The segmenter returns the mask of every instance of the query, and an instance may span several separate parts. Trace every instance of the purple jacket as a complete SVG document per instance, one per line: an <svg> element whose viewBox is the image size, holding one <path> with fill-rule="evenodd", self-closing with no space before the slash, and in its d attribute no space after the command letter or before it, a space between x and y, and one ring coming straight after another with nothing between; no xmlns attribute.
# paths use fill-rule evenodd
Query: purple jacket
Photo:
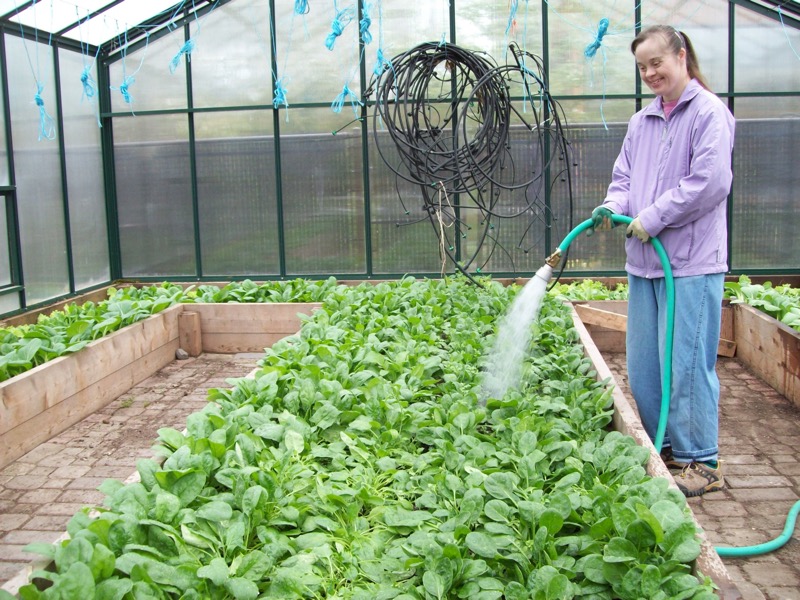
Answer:
<svg viewBox="0 0 800 600"><path fill-rule="evenodd" d="M661 97L656 97L654 101L631 118L621 151L614 165L611 183L603 204L615 213L639 218L647 233L660 239L669 258L674 276L690 276L727 272L727 242L726 201L732 182L731 159L735 126L734 118L720 99L692 79L683 92L668 121L664 116ZM664 276L661 262L651 243L642 243L634 237L626 241L626 271L637 276L651 278Z"/></svg>

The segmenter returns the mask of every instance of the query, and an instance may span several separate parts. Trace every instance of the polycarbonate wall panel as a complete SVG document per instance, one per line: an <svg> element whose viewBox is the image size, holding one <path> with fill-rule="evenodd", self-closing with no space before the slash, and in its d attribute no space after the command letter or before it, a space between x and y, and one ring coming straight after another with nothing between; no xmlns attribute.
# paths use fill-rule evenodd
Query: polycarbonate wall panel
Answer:
<svg viewBox="0 0 800 600"><path fill-rule="evenodd" d="M4 195L0 195L0 287L7 286L12 283L11 254L11 249L9 245L10 238L8 229L9 225L7 217L7 206L10 200Z"/></svg>
<svg viewBox="0 0 800 600"><path fill-rule="evenodd" d="M197 170L198 174L197 185L203 274L227 276L244 275L272 275L280 273L278 223L275 165L275 142L272 130L272 113L267 111L204 113L195 115Z"/></svg>
<svg viewBox="0 0 800 600"><path fill-rule="evenodd" d="M521 50L542 56L542 17L539 3L517 2L515 13L511 12L512 3L507 0L457 0L456 43L463 48L485 52L492 56L498 64L516 64L508 48L513 41Z"/></svg>
<svg viewBox="0 0 800 600"><path fill-rule="evenodd" d="M734 70L735 92L768 92L797 91L800 87L800 61L797 54L800 50L800 32L776 21L736 6L734 38L735 49ZM794 98L795 114L797 111L798 100Z"/></svg>
<svg viewBox="0 0 800 600"><path fill-rule="evenodd" d="M622 146L622 142L627 129L627 119L634 113L635 105L633 100L606 101L610 113L627 115L626 119L607 123L608 130L600 123L569 126L566 133L570 146L572 194L573 200L571 207L568 198L568 186L561 180L556 181L552 198L554 218L552 247L556 247L572 228L590 217L592 210L604 200L611 178L613 166ZM569 246L567 269L578 271L619 271L625 268L624 232L615 227L610 231L599 231L591 236L580 236ZM569 115L581 110L585 103L576 101L563 103L564 111Z"/></svg>
<svg viewBox="0 0 800 600"><path fill-rule="evenodd" d="M5 100L2 93L0 96L0 185L10 185L10 175L8 149L6 131L6 123Z"/></svg>
<svg viewBox="0 0 800 600"><path fill-rule="evenodd" d="M738 271L753 269L797 269L800 262L800 238L798 234L797 217L800 204L800 172L797 167L797 158L800 153L800 116L774 119L738 119L734 152L734 198L732 220L732 250L734 258L733 268ZM770 103L771 99L748 99L749 103ZM749 112L757 112L751 105Z"/></svg>
<svg viewBox="0 0 800 600"><path fill-rule="evenodd" d="M52 47L45 44L7 34L5 38L7 54L7 66L17 194L17 200L23 270L27 304L32 305L70 292L66 244L66 234L58 141L54 122L46 119L57 119ZM40 85L45 121L34 99ZM30 55L31 61L22 58Z"/></svg>
<svg viewBox="0 0 800 600"><path fill-rule="evenodd" d="M264 105L272 103L273 93L270 82L271 62L270 30L269 23L270 13L268 0L238 0L217 7L205 16L190 24L192 35L195 42L195 49L191 54L193 101L195 107Z"/></svg>
<svg viewBox="0 0 800 600"><path fill-rule="evenodd" d="M150 276L163 277L196 275L196 268L192 192L187 117L180 115L154 115L118 118L114 122L114 154L122 271L123 277Z"/></svg>
<svg viewBox="0 0 800 600"><path fill-rule="evenodd" d="M171 63L184 44L183 30L179 29L170 35L150 41L144 46L136 50L124 53L119 60L111 64L109 70L111 93L111 103L113 112L129 112L134 114L138 111L153 110L178 109L187 107L186 69L183 56L178 62L174 72L170 71ZM122 46L125 43L123 30L119 42Z"/></svg>
<svg viewBox="0 0 800 600"><path fill-rule="evenodd" d="M81 82L81 76L85 67L92 67L93 61L73 51L59 50L59 59L64 120L64 144L66 165L73 267L75 288L79 290L110 281L110 270L100 126L98 121L96 97L87 97ZM92 79L97 80L96 69L91 68Z"/></svg>
<svg viewBox="0 0 800 600"><path fill-rule="evenodd" d="M629 93L634 86L635 64L629 50L630 42L634 36L635 13L633 3L575 2L571 0L558 0L548 3L548 37L550 45L550 71L551 93L558 95L602 95L612 93ZM608 33L602 38L602 42L591 57L586 57L585 50L597 37L601 18L609 19Z"/></svg>
<svg viewBox="0 0 800 600"><path fill-rule="evenodd" d="M351 115L333 115L329 109L291 109L289 122L281 122L281 167L286 263L287 272L293 274L366 273L365 212L360 126L350 127L333 136L331 132Z"/></svg>
<svg viewBox="0 0 800 600"><path fill-rule="evenodd" d="M12 293L5 295L0 295L0 315L9 313L15 311L19 310L21 307L19 300L19 293Z"/></svg>
<svg viewBox="0 0 800 600"><path fill-rule="evenodd" d="M728 0L712 0L694 1L676 0L667 2L647 0L641 3L642 23L644 27L655 24L668 24L683 32L690 40L697 56L700 69L712 90L718 93L726 92L728 87ZM634 36L632 31L626 34L628 48ZM627 55L633 60L629 50ZM644 85L644 91L648 91Z"/></svg>
<svg viewBox="0 0 800 600"><path fill-rule="evenodd" d="M408 178L407 171L400 170L398 153L387 132L379 130L377 134L380 145L370 143L370 205L373 270L377 273L397 274L419 272L452 272L453 266L449 260L442 262L437 233L424 208L423 192L419 185L410 182L396 174L393 170L399 170ZM388 166L381 154L390 162Z"/></svg>

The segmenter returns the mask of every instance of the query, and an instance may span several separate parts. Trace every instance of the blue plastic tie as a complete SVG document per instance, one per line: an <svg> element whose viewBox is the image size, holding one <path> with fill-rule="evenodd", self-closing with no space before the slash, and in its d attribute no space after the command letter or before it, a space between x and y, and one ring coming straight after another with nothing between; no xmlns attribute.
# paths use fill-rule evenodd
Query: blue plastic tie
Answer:
<svg viewBox="0 0 800 600"><path fill-rule="evenodd" d="M331 27L331 31L326 38L325 45L328 50L333 50L336 39L343 33L344 29L353 19L353 7L349 7L337 12L336 16L332 22Z"/></svg>
<svg viewBox="0 0 800 600"><path fill-rule="evenodd" d="M195 48L195 39L191 38L185 42L178 52L172 59L169 66L170 73L174 73L178 67L180 63L183 56L186 55L188 58L192 52Z"/></svg>
<svg viewBox="0 0 800 600"><path fill-rule="evenodd" d="M372 21L369 13L371 6L364 0L362 4L362 18L359 24L359 29L361 38L364 44L370 44L373 39L372 33L369 31Z"/></svg>
<svg viewBox="0 0 800 600"><path fill-rule="evenodd" d="M376 63L374 67L373 72L376 76L379 76L387 69L393 70L393 66L390 60L386 58L381 48L378 48L376 55Z"/></svg>
<svg viewBox="0 0 800 600"><path fill-rule="evenodd" d="M119 90L124 100L127 104L131 104L133 99L129 91L129 87L135 82L135 78L132 76L126 76L123 81L119 87Z"/></svg>
<svg viewBox="0 0 800 600"><path fill-rule="evenodd" d="M274 93L273 103L273 107L277 109L280 106L289 107L287 96L287 92L286 88L282 86L283 78L281 78L276 81Z"/></svg>
<svg viewBox="0 0 800 600"><path fill-rule="evenodd" d="M510 12L506 29L504 34L508 35L513 25L515 20L518 7L518 0L511 0Z"/></svg>
<svg viewBox="0 0 800 600"><path fill-rule="evenodd" d="M301 15L308 14L310 10L309 5L307 0L295 0L294 12Z"/></svg>
<svg viewBox="0 0 800 600"><path fill-rule="evenodd" d="M602 45L602 41L608 30L609 24L609 20L606 18L602 18L599 22L598 31L593 42L586 46L584 53L585 57L590 59L594 57Z"/></svg>
<svg viewBox="0 0 800 600"><path fill-rule="evenodd" d="M34 101L38 108L40 113L40 124L38 140L46 139L51 140L55 138L55 126L53 118L47 113L42 96L43 86L42 84L37 84L37 92L34 97Z"/></svg>
<svg viewBox="0 0 800 600"><path fill-rule="evenodd" d="M355 115L358 119L360 116L359 111L359 107L362 106L362 102L358 98L355 93L350 90L347 84L345 84L342 91L334 100L331 105L333 112L340 113L347 98L350 97L350 101Z"/></svg>
<svg viewBox="0 0 800 600"><path fill-rule="evenodd" d="M82 71L80 79L82 83L84 95L88 98L92 98L95 96L97 88L94 80L91 74L91 65L86 65Z"/></svg>

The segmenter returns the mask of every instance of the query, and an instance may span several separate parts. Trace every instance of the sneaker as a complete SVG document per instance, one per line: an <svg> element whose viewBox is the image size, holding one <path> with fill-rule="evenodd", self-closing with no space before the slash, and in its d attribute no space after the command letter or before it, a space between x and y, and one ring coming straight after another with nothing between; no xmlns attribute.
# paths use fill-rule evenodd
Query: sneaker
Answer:
<svg viewBox="0 0 800 600"><path fill-rule="evenodd" d="M674 476L679 489L687 497L694 497L702 495L705 493L719 490L724 487L724 478L722 472L721 463L718 462L718 467L715 469L701 462L693 462L684 466L682 470Z"/></svg>

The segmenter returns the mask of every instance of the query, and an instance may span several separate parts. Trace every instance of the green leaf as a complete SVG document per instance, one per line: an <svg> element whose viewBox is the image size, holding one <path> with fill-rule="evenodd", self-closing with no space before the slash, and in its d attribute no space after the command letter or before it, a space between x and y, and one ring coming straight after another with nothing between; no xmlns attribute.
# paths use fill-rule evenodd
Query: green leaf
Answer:
<svg viewBox="0 0 800 600"><path fill-rule="evenodd" d="M233 514L233 510L229 503L219 501L213 501L199 507L196 512L196 517L215 522L220 522L230 520Z"/></svg>
<svg viewBox="0 0 800 600"><path fill-rule="evenodd" d="M385 524L390 527L418 527L426 521L431 519L432 515L428 511L420 510L409 510L395 506L390 506L383 512L383 519Z"/></svg>
<svg viewBox="0 0 800 600"><path fill-rule="evenodd" d="M63 575L57 578L48 593L57 598L93 598L95 594L95 582L90 569L87 565L81 562L74 562Z"/></svg>
<svg viewBox="0 0 800 600"><path fill-rule="evenodd" d="M256 583L247 579L235 577L225 582L224 588L230 593L232 597L238 600L255 600L259 594L259 590Z"/></svg>
<svg viewBox="0 0 800 600"><path fill-rule="evenodd" d="M546 528L550 536L553 536L561 530L564 524L564 520L560 513L552 509L548 508L540 515L539 521L539 525Z"/></svg>
<svg viewBox="0 0 800 600"><path fill-rule="evenodd" d="M129 579L113 578L115 579L107 579L99 583L96 587L94 600L122 600L133 589L133 582Z"/></svg>
<svg viewBox="0 0 800 600"><path fill-rule="evenodd" d="M211 580L215 585L222 586L229 580L229 570L226 561L220 557L215 557L208 565L198 568L197 573L198 577Z"/></svg>
<svg viewBox="0 0 800 600"><path fill-rule="evenodd" d="M254 581L259 581L272 565L272 561L266 554L259 550L254 550L246 554L238 556L231 565L235 568L236 576Z"/></svg>
<svg viewBox="0 0 800 600"><path fill-rule="evenodd" d="M481 532L471 532L465 537L465 542L468 548L474 553L484 558L494 559L498 553L498 546L495 537Z"/></svg>
<svg viewBox="0 0 800 600"><path fill-rule="evenodd" d="M445 584L445 580L439 574L432 571L426 571L423 575L422 580L425 591L434 598L439 599L445 598L448 590L448 588Z"/></svg>
<svg viewBox="0 0 800 600"><path fill-rule="evenodd" d="M303 436L301 433L294 430L290 430L285 433L284 440L287 450L298 454L302 453L305 445Z"/></svg>
<svg viewBox="0 0 800 600"><path fill-rule="evenodd" d="M612 537L605 547L603 553L604 561L609 563L630 562L636 560L638 556L638 551L632 542L624 538L618 537Z"/></svg>
<svg viewBox="0 0 800 600"><path fill-rule="evenodd" d="M516 500L516 495L515 491L519 483L519 478L512 473L500 471L489 474L484 482L484 489L492 496L497 499L503 500L507 499Z"/></svg>

